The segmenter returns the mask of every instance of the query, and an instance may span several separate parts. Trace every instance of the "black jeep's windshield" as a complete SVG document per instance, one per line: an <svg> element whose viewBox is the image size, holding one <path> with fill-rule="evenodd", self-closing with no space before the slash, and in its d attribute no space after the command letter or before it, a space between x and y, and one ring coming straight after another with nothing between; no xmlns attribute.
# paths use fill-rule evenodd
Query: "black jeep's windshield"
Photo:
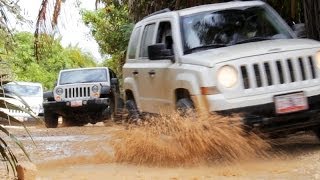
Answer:
<svg viewBox="0 0 320 180"><path fill-rule="evenodd" d="M108 81L107 72L107 70L105 69L80 69L82 70L77 70L67 71L61 72L59 85L60 84L61 85L77 83L81 83L100 82L104 82Z"/></svg>
<svg viewBox="0 0 320 180"><path fill-rule="evenodd" d="M286 26L280 21L278 17L267 8L263 6L259 6L255 7L249 7L237 9L231 9L219 11L199 13L182 17L182 21L184 45L185 54L187 54L202 50L218 48L252 42L276 39L286 39L293 38Z"/></svg>

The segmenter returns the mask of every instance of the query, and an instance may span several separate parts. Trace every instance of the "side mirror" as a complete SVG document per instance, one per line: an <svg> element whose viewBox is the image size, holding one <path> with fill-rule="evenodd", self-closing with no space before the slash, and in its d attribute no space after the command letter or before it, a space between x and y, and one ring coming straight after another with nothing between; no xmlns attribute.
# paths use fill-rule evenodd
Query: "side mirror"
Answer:
<svg viewBox="0 0 320 180"><path fill-rule="evenodd" d="M118 78L111 78L111 84L114 85L118 85L119 81L118 83Z"/></svg>
<svg viewBox="0 0 320 180"><path fill-rule="evenodd" d="M301 23L299 24L293 24L291 27L294 32L298 38L305 38L307 37L306 34L305 24Z"/></svg>
<svg viewBox="0 0 320 180"><path fill-rule="evenodd" d="M43 99L50 101L54 101L54 95L52 91L46 91L48 92L44 92L43 95Z"/></svg>
<svg viewBox="0 0 320 180"><path fill-rule="evenodd" d="M171 50L166 48L166 44L162 43L157 43L159 44L156 44L148 46L148 56L150 60L160 60L169 59L173 62L174 62L174 58L173 54Z"/></svg>

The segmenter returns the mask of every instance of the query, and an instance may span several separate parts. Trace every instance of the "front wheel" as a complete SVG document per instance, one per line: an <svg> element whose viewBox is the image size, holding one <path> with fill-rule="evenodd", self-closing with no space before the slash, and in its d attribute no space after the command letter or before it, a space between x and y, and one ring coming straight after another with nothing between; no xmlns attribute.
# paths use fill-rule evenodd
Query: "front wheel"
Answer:
<svg viewBox="0 0 320 180"><path fill-rule="evenodd" d="M313 131L316 136L320 142L320 127L317 128L313 130Z"/></svg>
<svg viewBox="0 0 320 180"><path fill-rule="evenodd" d="M45 126L48 128L57 128L58 124L58 115L54 113L48 112L45 111L44 114L44 118Z"/></svg>
<svg viewBox="0 0 320 180"><path fill-rule="evenodd" d="M134 100L127 100L125 104L126 106L127 111L128 109L128 120L130 121L137 122L140 118L140 114L138 110L137 106Z"/></svg>
<svg viewBox="0 0 320 180"><path fill-rule="evenodd" d="M195 113L195 108L193 103L191 99L187 98L181 98L183 99L179 99L176 104L176 108L180 116L185 117L194 117L196 112Z"/></svg>

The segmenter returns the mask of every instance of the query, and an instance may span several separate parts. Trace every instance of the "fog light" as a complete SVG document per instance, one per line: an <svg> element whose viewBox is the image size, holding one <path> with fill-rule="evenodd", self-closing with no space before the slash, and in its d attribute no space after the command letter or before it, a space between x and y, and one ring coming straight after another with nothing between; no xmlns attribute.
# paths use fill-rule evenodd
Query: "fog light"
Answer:
<svg viewBox="0 0 320 180"><path fill-rule="evenodd" d="M98 93L93 93L93 96L97 98L101 97L100 96L100 94Z"/></svg>
<svg viewBox="0 0 320 180"><path fill-rule="evenodd" d="M69 106L72 104L70 102L66 102L66 105Z"/></svg>
<svg viewBox="0 0 320 180"><path fill-rule="evenodd" d="M61 97L60 96L56 96L55 99L57 101L61 101Z"/></svg>
<svg viewBox="0 0 320 180"><path fill-rule="evenodd" d="M88 103L88 102L84 100L83 103L83 105L87 105Z"/></svg>

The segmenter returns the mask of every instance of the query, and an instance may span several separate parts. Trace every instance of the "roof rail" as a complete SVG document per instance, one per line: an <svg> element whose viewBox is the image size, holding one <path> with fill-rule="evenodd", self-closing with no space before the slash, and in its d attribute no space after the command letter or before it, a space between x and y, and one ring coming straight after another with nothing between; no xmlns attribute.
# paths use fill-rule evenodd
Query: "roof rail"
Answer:
<svg viewBox="0 0 320 180"><path fill-rule="evenodd" d="M144 19L148 17L154 16L155 15L164 13L168 12L172 12L171 11L169 8L165 8L167 9L160 10L150 14L147 16L142 19Z"/></svg>

